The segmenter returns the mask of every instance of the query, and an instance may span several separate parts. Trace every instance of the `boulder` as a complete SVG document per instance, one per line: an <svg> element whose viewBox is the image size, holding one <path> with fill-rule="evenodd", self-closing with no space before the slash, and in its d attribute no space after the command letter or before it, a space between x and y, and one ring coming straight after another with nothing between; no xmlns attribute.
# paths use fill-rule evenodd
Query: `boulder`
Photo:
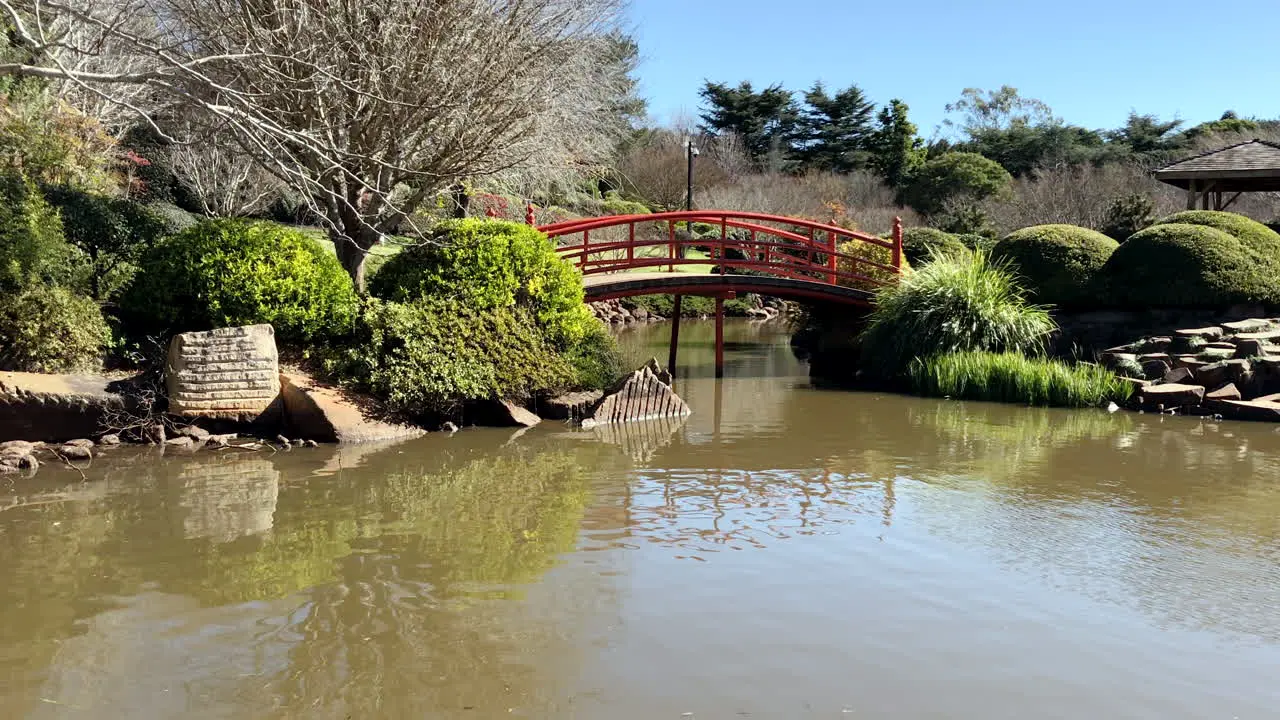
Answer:
<svg viewBox="0 0 1280 720"><path fill-rule="evenodd" d="M1271 422L1280 422L1280 403L1257 401L1245 401L1227 400L1216 402L1215 406L1224 417L1239 420Z"/></svg>
<svg viewBox="0 0 1280 720"><path fill-rule="evenodd" d="M358 443L409 438L423 434L423 429L388 420L373 400L339 387L319 382L302 372L292 370L280 375L280 381L283 416L282 423L285 434L325 442Z"/></svg>
<svg viewBox="0 0 1280 720"><path fill-rule="evenodd" d="M95 443L89 439L81 438L70 440L65 442L64 445L91 448L95 447Z"/></svg>
<svg viewBox="0 0 1280 720"><path fill-rule="evenodd" d="M1175 336L1186 338L1201 338L1207 340L1213 340L1220 338L1224 335L1223 327L1211 326L1209 327L1182 329L1175 331Z"/></svg>
<svg viewBox="0 0 1280 720"><path fill-rule="evenodd" d="M5 455L22 455L29 454L39 446L33 442L18 440L11 440L13 441L0 442L0 456Z"/></svg>
<svg viewBox="0 0 1280 720"><path fill-rule="evenodd" d="M1227 342L1212 342L1207 344L1204 349L1206 350L1213 349L1230 351L1234 354L1237 349L1237 345L1233 342Z"/></svg>
<svg viewBox="0 0 1280 720"><path fill-rule="evenodd" d="M503 399L472 402L467 407L466 416L476 424L491 427L532 427L540 423L541 418L515 401Z"/></svg>
<svg viewBox="0 0 1280 720"><path fill-rule="evenodd" d="M1172 409L1200 405L1204 398L1205 388L1197 385L1171 384L1148 385L1140 390L1140 404L1143 409L1151 411Z"/></svg>
<svg viewBox="0 0 1280 720"><path fill-rule="evenodd" d="M583 427L591 427L605 424L664 418L686 417L691 411L688 406L674 391L671 386L672 379L669 373L659 365L656 359L652 359L644 366L622 379L606 392L582 420Z"/></svg>
<svg viewBox="0 0 1280 720"><path fill-rule="evenodd" d="M198 441L190 436L184 435L180 435L167 439L165 443L165 447L172 447L188 449L194 449L198 443L203 446L203 441Z"/></svg>
<svg viewBox="0 0 1280 720"><path fill-rule="evenodd" d="M180 334L171 341L165 368L165 383L170 413L184 417L204 417L247 422L256 420L269 408L280 393L278 358L273 327L263 324Z"/></svg>
<svg viewBox="0 0 1280 720"><path fill-rule="evenodd" d="M210 437L211 433L203 428L194 425L181 428L176 431L176 435L188 437L197 441L202 441L206 440Z"/></svg>
<svg viewBox="0 0 1280 720"><path fill-rule="evenodd" d="M93 456L92 450L86 447L75 445L62 445L55 450L54 453L64 459L71 460L91 460Z"/></svg>
<svg viewBox="0 0 1280 720"><path fill-rule="evenodd" d="M1264 355L1274 347L1270 343L1262 340L1250 339L1237 339L1235 357L1240 358L1247 358Z"/></svg>
<svg viewBox="0 0 1280 720"><path fill-rule="evenodd" d="M1180 384L1189 383L1192 379L1192 372L1186 368L1173 368L1164 374L1163 379L1163 383Z"/></svg>
<svg viewBox="0 0 1280 720"><path fill-rule="evenodd" d="M572 420L582 418L603 395L603 390L588 391L569 393L540 401L537 406L538 413L542 418L550 420Z"/></svg>
<svg viewBox="0 0 1280 720"><path fill-rule="evenodd" d="M1162 378L1171 371L1170 365L1167 360L1152 359L1141 362L1144 377L1149 380L1156 380Z"/></svg>
<svg viewBox="0 0 1280 720"><path fill-rule="evenodd" d="M1231 382L1206 393L1204 397L1206 402L1212 401L1241 400L1242 396L1236 385Z"/></svg>
<svg viewBox="0 0 1280 720"><path fill-rule="evenodd" d="M1173 358L1172 362L1173 368L1185 368L1193 370L1208 363L1190 355L1181 355Z"/></svg>
<svg viewBox="0 0 1280 720"><path fill-rule="evenodd" d="M1228 383L1234 383L1238 386L1247 385L1252 379L1251 364L1246 360L1233 359L1205 365L1193 370L1195 382L1205 387L1219 387Z"/></svg>
<svg viewBox="0 0 1280 720"><path fill-rule="evenodd" d="M112 415L126 409L130 403L116 391L112 379L95 375L59 375L34 373L0 372L0 439L59 442L98 435L103 431Z"/></svg>
<svg viewBox="0 0 1280 720"><path fill-rule="evenodd" d="M1173 341L1172 337L1166 336L1156 336L1143 339L1140 344L1142 348L1149 353L1159 353L1168 350Z"/></svg>
<svg viewBox="0 0 1280 720"><path fill-rule="evenodd" d="M1280 329L1273 329L1264 331L1240 333L1234 337L1238 340L1280 341Z"/></svg>
<svg viewBox="0 0 1280 720"><path fill-rule="evenodd" d="M1220 348L1206 347L1198 355L1201 359L1211 363L1234 358L1236 353L1235 345L1229 349L1225 348Z"/></svg>
<svg viewBox="0 0 1280 720"><path fill-rule="evenodd" d="M110 433L99 438L98 443L99 446L117 446L121 444L121 439L119 435L114 433Z"/></svg>
<svg viewBox="0 0 1280 720"><path fill-rule="evenodd" d="M1252 318L1248 319L1222 323L1221 328L1230 334L1257 332L1268 330L1272 327L1271 322L1265 319L1257 318Z"/></svg>

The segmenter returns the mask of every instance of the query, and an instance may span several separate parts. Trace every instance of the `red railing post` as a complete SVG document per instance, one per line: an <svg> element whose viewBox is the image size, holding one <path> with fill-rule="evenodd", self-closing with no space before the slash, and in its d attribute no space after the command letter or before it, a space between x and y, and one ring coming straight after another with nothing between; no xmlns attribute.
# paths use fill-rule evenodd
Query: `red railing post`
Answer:
<svg viewBox="0 0 1280 720"><path fill-rule="evenodd" d="M903 241L903 234L902 221L900 217L894 217L892 237L893 237L892 260L892 264L899 274L901 274Z"/></svg>
<svg viewBox="0 0 1280 720"><path fill-rule="evenodd" d="M531 202L528 202L526 206L525 221L527 225L536 226L536 218L534 206Z"/></svg>
<svg viewBox="0 0 1280 720"><path fill-rule="evenodd" d="M629 267L634 263L635 229L635 222L629 223L629 240L627 248L627 259Z"/></svg>
<svg viewBox="0 0 1280 720"><path fill-rule="evenodd" d="M583 230L583 244L581 262L581 268L584 274L585 274L588 269L589 255L589 230Z"/></svg>
<svg viewBox="0 0 1280 720"><path fill-rule="evenodd" d="M727 252L726 248L727 240L727 216L722 216L721 221L721 232L719 254L719 267L721 275L726 275L726 270Z"/></svg>
<svg viewBox="0 0 1280 720"><path fill-rule="evenodd" d="M669 230L669 260L673 261L676 257L676 248L675 225L673 220L668 220ZM669 263L669 271L674 273L674 262Z"/></svg>
<svg viewBox="0 0 1280 720"><path fill-rule="evenodd" d="M833 285L837 283L836 271L838 267L837 265L838 239L835 231L829 231L829 241L831 252L828 256L827 266L830 271L828 274L828 283Z"/></svg>

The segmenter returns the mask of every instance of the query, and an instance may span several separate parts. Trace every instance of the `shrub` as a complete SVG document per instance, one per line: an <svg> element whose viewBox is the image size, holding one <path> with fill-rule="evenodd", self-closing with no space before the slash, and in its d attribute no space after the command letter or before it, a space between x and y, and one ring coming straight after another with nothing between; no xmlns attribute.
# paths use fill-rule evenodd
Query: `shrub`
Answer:
<svg viewBox="0 0 1280 720"><path fill-rule="evenodd" d="M1151 225L1154 211L1154 203L1145 195L1135 193L1115 198L1107 207L1100 231L1118 242L1124 242L1127 238Z"/></svg>
<svg viewBox="0 0 1280 720"><path fill-rule="evenodd" d="M978 252L965 256L943 256L902 277L898 283L884 287L877 294L877 303L860 338L862 365L871 376L885 379L894 378L906 372L913 359L962 351L1033 352L1040 350L1046 337L1055 327L1046 309L1026 303L1024 292L1010 272L992 261L985 253Z"/></svg>
<svg viewBox="0 0 1280 720"><path fill-rule="evenodd" d="M71 284L83 268L83 257L66 242L58 214L45 200L33 183L15 171L0 171L0 292L16 293L27 287L39 284Z"/></svg>
<svg viewBox="0 0 1280 720"><path fill-rule="evenodd" d="M582 389L603 389L613 384L626 372L618 345L609 330L602 322L595 320L590 326L582 339L567 349L562 355L573 368L575 376L575 385Z"/></svg>
<svg viewBox="0 0 1280 720"><path fill-rule="evenodd" d="M1008 263L1011 270L1017 273L1025 284L1031 298L1038 301L1068 306L1088 305L1094 298L1097 273L1119 245L1116 241L1096 231L1071 225L1039 225L1015 231L996 244L992 252L993 261Z"/></svg>
<svg viewBox="0 0 1280 720"><path fill-rule="evenodd" d="M110 332L98 306L93 300L76 294L63 287L38 285L12 295L0 294L0 369L31 372L63 372L90 368L98 365L104 347L110 339Z"/></svg>
<svg viewBox="0 0 1280 720"><path fill-rule="evenodd" d="M138 274L122 300L123 311L132 331L160 334L269 322L283 342L301 342L340 335L350 331L357 304L349 278L335 257L306 235L271 223L224 220L209 220L154 245L140 258Z"/></svg>
<svg viewBox="0 0 1280 720"><path fill-rule="evenodd" d="M960 241L965 247L971 251L980 251L990 252L997 242L997 238L986 235L974 233L962 233L955 235L956 239Z"/></svg>
<svg viewBox="0 0 1280 720"><path fill-rule="evenodd" d="M878 245L857 240L851 240L840 245L837 250L845 256L837 258L837 267L840 272L863 276L866 280L847 277L838 277L837 283L844 286L858 288L869 291L875 291L887 283L895 281L899 275L894 272L858 261L864 260L892 267L892 250ZM902 273L911 271L911 264L904 252L902 260Z"/></svg>
<svg viewBox="0 0 1280 720"><path fill-rule="evenodd" d="M89 293L100 302L109 299L125 285L133 273L133 264L142 252L166 233L166 224L145 206L128 200L113 198L67 186L54 186L45 189L45 197L59 210L66 239L86 254L89 260Z"/></svg>
<svg viewBox="0 0 1280 720"><path fill-rule="evenodd" d="M1042 358L1031 358L1015 353L961 352L920 358L912 362L909 372L910 383L915 392L928 396L1052 406L1081 407L1095 407L1107 402L1126 400L1133 388L1105 369L1092 365L1068 365L1059 361Z"/></svg>
<svg viewBox="0 0 1280 720"><path fill-rule="evenodd" d="M656 294L631 297L621 300L624 306L631 309L643 308L653 315L664 318L671 318L674 312L674 296L669 294ZM681 318L699 318L713 315L715 311L715 302L713 298L693 295L687 295L682 298L681 309ZM724 304L725 315L731 317L747 317L747 310L752 308L751 294L745 293L735 298L726 300Z"/></svg>
<svg viewBox="0 0 1280 720"><path fill-rule="evenodd" d="M193 227L201 222L202 218L175 205L166 203L151 203L146 206L151 213L161 224L165 235L174 235Z"/></svg>
<svg viewBox="0 0 1280 720"><path fill-rule="evenodd" d="M1249 251L1268 257L1280 257L1280 234L1259 222L1238 214L1228 212L1201 210L1191 210L1175 214L1157 221L1157 225L1179 224L1209 227L1226 233L1241 241Z"/></svg>
<svg viewBox="0 0 1280 720"><path fill-rule="evenodd" d="M903 252L906 259L913 265L921 264L928 261L933 255L945 253L949 254L966 252L968 248L955 235L930 227L913 227L903 231Z"/></svg>
<svg viewBox="0 0 1280 720"><path fill-rule="evenodd" d="M331 352L326 362L329 372L340 380L382 399L391 410L413 417L430 418L455 414L466 400L526 397L537 391L565 389L575 384L575 369L548 343L529 310L519 307L481 308L457 299L430 297L402 303L369 299L349 347Z"/></svg>
<svg viewBox="0 0 1280 720"><path fill-rule="evenodd" d="M370 282L371 293L380 298L401 302L422 297L452 297L479 309L527 307L557 347L565 348L582 339L590 328L591 316L583 301L584 293L581 278L576 269L558 257L550 241L533 227L517 223L468 219L441 223L431 241L408 248L387 262Z"/></svg>
<svg viewBox="0 0 1280 720"><path fill-rule="evenodd" d="M1280 303L1280 258L1257 258L1241 241L1226 233L1207 226L1182 224L1157 224L1132 236L1116 250L1101 270L1110 301L1118 306L1222 308L1239 303Z"/></svg>
<svg viewBox="0 0 1280 720"><path fill-rule="evenodd" d="M1006 191L1012 182L1012 177L1000 164L976 153L960 152L948 152L926 162L916 173L904 190L904 199L909 206L926 215L942 212L950 203L967 200L974 201L994 196Z"/></svg>

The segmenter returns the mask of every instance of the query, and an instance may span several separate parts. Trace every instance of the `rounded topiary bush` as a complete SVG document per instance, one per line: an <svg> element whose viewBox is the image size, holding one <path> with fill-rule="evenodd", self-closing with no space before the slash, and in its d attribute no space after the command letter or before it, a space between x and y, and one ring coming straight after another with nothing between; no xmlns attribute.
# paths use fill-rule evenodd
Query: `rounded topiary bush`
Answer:
<svg viewBox="0 0 1280 720"><path fill-rule="evenodd" d="M1053 224L1029 227L1013 232L996 244L992 251L992 259L999 263L1007 263L1011 270L1019 275L1031 298L1037 301L1067 306L1087 305L1094 301L1096 275L1119 245L1116 241L1099 232L1073 225Z"/></svg>
<svg viewBox="0 0 1280 720"><path fill-rule="evenodd" d="M1180 224L1210 227L1226 233L1243 242L1247 248L1256 253L1271 256L1280 255L1280 234L1259 222L1235 213L1203 210L1191 210L1178 213L1157 221L1156 225Z"/></svg>
<svg viewBox="0 0 1280 720"><path fill-rule="evenodd" d="M140 258L138 272L121 302L128 330L134 333L163 334L259 323L271 323L282 342L303 342L347 334L357 311L357 299L351 281L334 256L305 234L271 223L223 219L206 221L155 244Z"/></svg>
<svg viewBox="0 0 1280 720"><path fill-rule="evenodd" d="M0 294L0 370L35 372L65 372L96 367L100 362L103 350L110 338L109 329L96 302L62 287L39 285L12 295Z"/></svg>
<svg viewBox="0 0 1280 720"><path fill-rule="evenodd" d="M945 254L965 253L969 248L955 235L932 227L912 227L903 231L903 254L911 264L916 265L927 262L936 255Z"/></svg>
<svg viewBox="0 0 1280 720"><path fill-rule="evenodd" d="M1132 236L1116 250L1101 270L1111 302L1122 307L1177 307L1220 308L1239 303L1261 303L1274 304L1280 301L1280 258L1261 258L1247 247L1245 242L1222 231L1208 226L1176 223L1155 225Z"/></svg>
<svg viewBox="0 0 1280 720"><path fill-rule="evenodd" d="M573 266L559 257L548 237L528 225L502 221L467 219L441 223L427 242L408 248L388 261L370 281L370 290L375 297L401 302L426 297L454 298L468 305L481 309L520 307L528 308L551 341L563 349L581 340L591 327L592 317L584 302L584 291L580 274Z"/></svg>

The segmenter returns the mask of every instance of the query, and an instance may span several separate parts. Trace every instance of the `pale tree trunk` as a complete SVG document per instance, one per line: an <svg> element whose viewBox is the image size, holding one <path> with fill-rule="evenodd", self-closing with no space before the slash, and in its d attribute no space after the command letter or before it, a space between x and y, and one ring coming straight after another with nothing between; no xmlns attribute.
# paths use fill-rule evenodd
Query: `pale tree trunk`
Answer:
<svg viewBox="0 0 1280 720"><path fill-rule="evenodd" d="M341 236L331 231L330 238L334 244L336 254L342 266L351 278L357 293L366 294L366 270L365 266L369 251L376 243L378 238L377 234L366 229L352 233L356 238Z"/></svg>

